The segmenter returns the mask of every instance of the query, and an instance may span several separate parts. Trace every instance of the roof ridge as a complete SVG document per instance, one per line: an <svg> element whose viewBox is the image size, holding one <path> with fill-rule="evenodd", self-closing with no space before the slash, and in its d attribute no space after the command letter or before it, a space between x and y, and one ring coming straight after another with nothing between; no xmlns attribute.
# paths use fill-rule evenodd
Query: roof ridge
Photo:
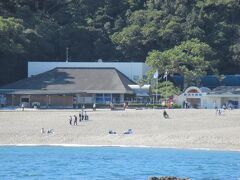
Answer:
<svg viewBox="0 0 240 180"><path fill-rule="evenodd" d="M117 70L115 67L56 67L53 69L116 69Z"/></svg>
<svg viewBox="0 0 240 180"><path fill-rule="evenodd" d="M129 88L129 86L125 86L125 82L124 84L123 81L121 77L124 77L133 84L137 84L129 78L124 74L117 69L116 70L116 71L118 75L119 76L117 76L122 83L122 84L124 87L125 88Z"/></svg>

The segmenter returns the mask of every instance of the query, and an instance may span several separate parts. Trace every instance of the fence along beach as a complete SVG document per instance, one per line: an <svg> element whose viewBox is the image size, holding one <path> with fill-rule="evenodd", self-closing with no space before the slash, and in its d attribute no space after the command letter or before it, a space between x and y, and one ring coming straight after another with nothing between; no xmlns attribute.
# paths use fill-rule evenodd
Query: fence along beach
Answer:
<svg viewBox="0 0 240 180"><path fill-rule="evenodd" d="M78 115L80 111L74 110L40 110L30 111L26 109L25 111L0 111L0 145L14 145L19 144L28 145L32 144L41 145L70 145L122 146L146 146L157 147L192 148L226 150L231 150L240 151L240 120L239 118L240 110L227 110L224 115L220 116L216 115L215 110L199 109L174 109L166 110L170 118L166 119L163 116L163 110L155 109L137 110L129 109L122 111L111 111L107 109L97 110L96 111L88 110L89 120L85 121L79 122L77 126L73 126L69 125L69 115ZM41 133L43 127L45 131L54 129L54 133ZM123 134L130 129L132 130L132 134ZM113 134L109 134L110 130L117 132Z"/></svg>

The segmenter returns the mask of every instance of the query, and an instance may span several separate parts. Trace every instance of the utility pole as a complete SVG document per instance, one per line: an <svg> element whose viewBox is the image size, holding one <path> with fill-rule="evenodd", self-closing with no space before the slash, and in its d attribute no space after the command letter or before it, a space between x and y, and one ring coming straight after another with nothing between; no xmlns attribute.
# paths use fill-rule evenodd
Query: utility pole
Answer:
<svg viewBox="0 0 240 180"><path fill-rule="evenodd" d="M166 96L166 104L167 102L167 82L168 78L167 80L168 72L168 70L166 68L164 75L164 76L166 79L166 88L165 86L166 90L165 89Z"/></svg>
<svg viewBox="0 0 240 180"><path fill-rule="evenodd" d="M157 105L157 98L158 86L158 76L156 79L156 98L155 101Z"/></svg>
<svg viewBox="0 0 240 180"><path fill-rule="evenodd" d="M69 60L69 48L67 46L66 51L66 62L70 61Z"/></svg>
<svg viewBox="0 0 240 180"><path fill-rule="evenodd" d="M154 79L156 79L156 89L155 87L156 93L156 97L155 101L157 104L157 92L158 80L159 72L158 74L158 69L157 69L153 76ZM153 105L154 103L154 96L153 98Z"/></svg>

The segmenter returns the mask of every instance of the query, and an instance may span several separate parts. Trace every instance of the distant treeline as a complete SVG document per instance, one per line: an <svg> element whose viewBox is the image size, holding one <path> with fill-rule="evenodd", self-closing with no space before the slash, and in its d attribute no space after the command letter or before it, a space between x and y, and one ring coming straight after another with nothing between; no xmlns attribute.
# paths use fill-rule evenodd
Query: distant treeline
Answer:
<svg viewBox="0 0 240 180"><path fill-rule="evenodd" d="M93 61L98 59L102 59L106 61L114 60L125 61L145 61L149 52L153 50L164 51L172 48L184 41L191 39L197 39L205 43L211 47L214 53L214 67L222 74L231 74L240 73L240 0L127 0L0 0L0 85L2 85L26 77L27 66L26 65L28 60L46 61L55 61L64 60L66 48L69 48L69 56L71 61Z"/></svg>

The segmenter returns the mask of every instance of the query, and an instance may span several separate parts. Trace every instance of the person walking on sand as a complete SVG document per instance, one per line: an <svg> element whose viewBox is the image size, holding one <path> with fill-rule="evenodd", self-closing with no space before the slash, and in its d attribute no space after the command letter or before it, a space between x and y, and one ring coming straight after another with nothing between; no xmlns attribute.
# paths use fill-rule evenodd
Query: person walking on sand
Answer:
<svg viewBox="0 0 240 180"><path fill-rule="evenodd" d="M25 107L24 104L23 102L21 106L22 110L23 112Z"/></svg>
<svg viewBox="0 0 240 180"><path fill-rule="evenodd" d="M69 124L72 125L72 116L68 116L70 117L69 120Z"/></svg>
<svg viewBox="0 0 240 180"><path fill-rule="evenodd" d="M74 125L77 125L77 117L78 116L74 115Z"/></svg>

